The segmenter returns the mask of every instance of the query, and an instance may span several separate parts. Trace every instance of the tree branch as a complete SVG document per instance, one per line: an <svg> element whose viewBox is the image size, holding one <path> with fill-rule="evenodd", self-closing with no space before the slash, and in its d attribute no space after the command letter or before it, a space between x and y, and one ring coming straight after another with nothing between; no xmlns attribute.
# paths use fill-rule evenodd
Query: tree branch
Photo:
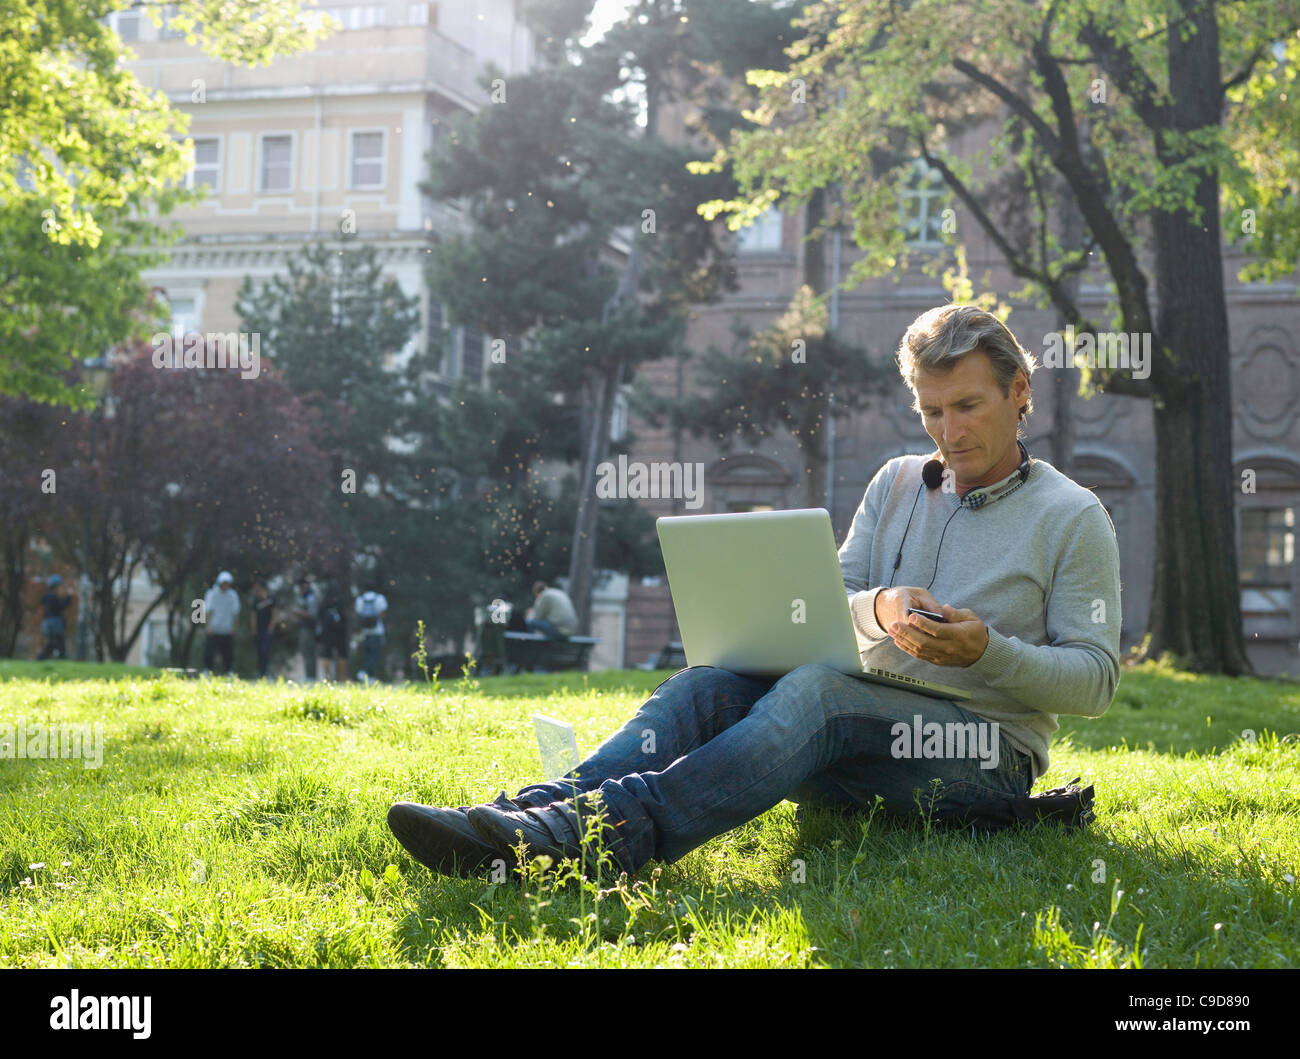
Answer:
<svg viewBox="0 0 1300 1059"><path fill-rule="evenodd" d="M985 88L1007 104L1022 120L1039 134L1041 140L1052 150L1056 150L1058 146L1056 133L1036 114L1028 103L1001 81L985 73L966 60L953 59L953 67L969 79Z"/></svg>
<svg viewBox="0 0 1300 1059"><path fill-rule="evenodd" d="M1096 55L1100 65L1133 100L1134 108L1147 126L1154 131L1164 128L1166 120L1166 107L1156 101L1158 93L1156 86L1134 60L1131 48L1116 41L1111 34L1098 28L1093 20L1087 19L1080 30L1080 38Z"/></svg>
<svg viewBox="0 0 1300 1059"><path fill-rule="evenodd" d="M1262 45L1254 51L1241 69L1222 83L1220 90L1224 93L1248 80L1258 62L1270 49L1270 45ZM1293 26L1288 32L1294 32Z"/></svg>

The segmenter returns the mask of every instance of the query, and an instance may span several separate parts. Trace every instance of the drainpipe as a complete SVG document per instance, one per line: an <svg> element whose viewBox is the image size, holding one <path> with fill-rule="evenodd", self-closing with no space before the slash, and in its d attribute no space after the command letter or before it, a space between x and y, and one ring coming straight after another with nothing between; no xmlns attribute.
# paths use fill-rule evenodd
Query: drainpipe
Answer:
<svg viewBox="0 0 1300 1059"><path fill-rule="evenodd" d="M322 149L321 145L322 133L322 117L323 101L318 87L315 103L315 177L313 191L313 233L320 233L320 193L322 176L321 165Z"/></svg>

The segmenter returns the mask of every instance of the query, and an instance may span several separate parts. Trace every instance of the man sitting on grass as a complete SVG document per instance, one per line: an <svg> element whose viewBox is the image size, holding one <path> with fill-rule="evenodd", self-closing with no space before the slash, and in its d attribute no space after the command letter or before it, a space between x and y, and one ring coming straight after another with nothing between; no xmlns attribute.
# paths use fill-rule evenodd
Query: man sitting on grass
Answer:
<svg viewBox="0 0 1300 1059"><path fill-rule="evenodd" d="M653 859L670 861L786 800L838 808L872 807L878 795L889 813L931 812L955 818L976 801L1022 794L1048 769L1048 749L1058 713L1099 717L1112 702L1119 681L1120 597L1118 549L1110 517L1095 496L1041 460L1031 460L1018 439L1019 424L1032 410L1029 379L1035 362L997 318L972 306L947 305L922 314L904 335L897 361L937 454L892 458L872 479L839 555L846 590L867 665L955 686L972 693L964 704L859 680L824 665L804 665L780 678L746 677L713 667L687 667L661 684L630 720L564 779L526 786L510 800L502 793L492 804L452 809L398 802L387 814L391 830L414 857L437 872L468 874L500 858L509 863L521 837L532 855L582 857L589 819L603 813L602 841L618 869L634 872ZM940 756L912 753L921 740L898 735L933 723L984 726L999 751L982 760L946 745ZM910 607L940 613L944 623L909 614Z"/></svg>

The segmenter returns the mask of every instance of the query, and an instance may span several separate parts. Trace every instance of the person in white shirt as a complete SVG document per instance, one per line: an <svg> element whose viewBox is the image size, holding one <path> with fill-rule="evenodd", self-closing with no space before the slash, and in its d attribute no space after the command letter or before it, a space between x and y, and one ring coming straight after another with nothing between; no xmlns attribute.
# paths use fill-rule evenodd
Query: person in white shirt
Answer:
<svg viewBox="0 0 1300 1059"><path fill-rule="evenodd" d="M204 596L206 639L204 657L204 671L212 672L215 654L220 653L226 674L233 674L234 636L235 622L240 610L238 594L233 587L233 577L229 571L221 571L215 583Z"/></svg>
<svg viewBox="0 0 1300 1059"><path fill-rule="evenodd" d="M377 586L372 583L366 586L366 591L356 599L354 610L363 634L363 645L364 653L362 669L358 674L358 679L368 682L373 674L377 674L384 641L384 627L382 616L388 608L388 603L385 597L377 591Z"/></svg>

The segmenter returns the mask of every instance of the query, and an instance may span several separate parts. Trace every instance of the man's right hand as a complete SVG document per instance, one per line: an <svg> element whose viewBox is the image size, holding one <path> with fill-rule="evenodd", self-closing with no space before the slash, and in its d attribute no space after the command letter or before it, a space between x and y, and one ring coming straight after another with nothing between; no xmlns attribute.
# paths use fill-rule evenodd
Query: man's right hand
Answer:
<svg viewBox="0 0 1300 1059"><path fill-rule="evenodd" d="M905 586L900 586L884 590L877 594L875 601L875 618L882 629L888 630L893 622L906 623L909 608L921 609L942 614L942 605L924 588Z"/></svg>

